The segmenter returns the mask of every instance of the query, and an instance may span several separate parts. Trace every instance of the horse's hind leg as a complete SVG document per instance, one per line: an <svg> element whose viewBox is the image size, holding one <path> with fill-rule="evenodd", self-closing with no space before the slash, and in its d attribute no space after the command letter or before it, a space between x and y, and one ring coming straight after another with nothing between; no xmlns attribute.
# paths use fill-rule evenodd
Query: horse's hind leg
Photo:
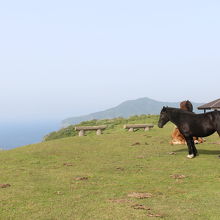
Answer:
<svg viewBox="0 0 220 220"><path fill-rule="evenodd" d="M188 154L187 157L189 158L193 158L194 156L191 144L191 142L190 138L185 138L187 143L188 150Z"/></svg>

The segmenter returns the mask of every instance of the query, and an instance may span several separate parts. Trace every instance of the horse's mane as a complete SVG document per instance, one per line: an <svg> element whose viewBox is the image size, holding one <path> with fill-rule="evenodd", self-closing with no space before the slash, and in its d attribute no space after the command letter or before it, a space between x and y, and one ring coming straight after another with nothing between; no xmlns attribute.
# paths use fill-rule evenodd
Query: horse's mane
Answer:
<svg viewBox="0 0 220 220"><path fill-rule="evenodd" d="M189 114L194 114L192 115L196 114L192 112L187 110L178 108L170 107L166 107L166 110L169 111L180 113Z"/></svg>

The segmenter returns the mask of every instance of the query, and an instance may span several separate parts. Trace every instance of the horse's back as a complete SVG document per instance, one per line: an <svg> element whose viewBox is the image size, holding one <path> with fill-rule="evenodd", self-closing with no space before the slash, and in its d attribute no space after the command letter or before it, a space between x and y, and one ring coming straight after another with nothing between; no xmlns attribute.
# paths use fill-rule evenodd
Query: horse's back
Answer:
<svg viewBox="0 0 220 220"><path fill-rule="evenodd" d="M215 122L219 122L220 124L220 111L216 111L218 110L210 112L209 112L204 115L207 115L207 118L208 116L211 121L217 123Z"/></svg>
<svg viewBox="0 0 220 220"><path fill-rule="evenodd" d="M182 122L183 128L181 125L183 133L183 134L191 136L204 137L210 136L212 134L216 131L219 123L219 130L220 128L220 112L214 111L215 112L210 112L203 114L186 114L183 120L181 120L185 122Z"/></svg>

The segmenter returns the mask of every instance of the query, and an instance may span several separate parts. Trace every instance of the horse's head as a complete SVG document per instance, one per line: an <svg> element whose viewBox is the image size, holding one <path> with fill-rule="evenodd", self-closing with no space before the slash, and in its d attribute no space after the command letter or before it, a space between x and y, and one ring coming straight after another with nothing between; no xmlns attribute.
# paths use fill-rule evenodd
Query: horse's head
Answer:
<svg viewBox="0 0 220 220"><path fill-rule="evenodd" d="M158 123L158 127L160 128L164 128L163 127L169 120L169 118L167 112L167 107L163 107L161 111L160 116Z"/></svg>
<svg viewBox="0 0 220 220"><path fill-rule="evenodd" d="M192 112L193 112L193 107L192 103L188 100L186 101L182 101L180 104L180 109L186 110Z"/></svg>

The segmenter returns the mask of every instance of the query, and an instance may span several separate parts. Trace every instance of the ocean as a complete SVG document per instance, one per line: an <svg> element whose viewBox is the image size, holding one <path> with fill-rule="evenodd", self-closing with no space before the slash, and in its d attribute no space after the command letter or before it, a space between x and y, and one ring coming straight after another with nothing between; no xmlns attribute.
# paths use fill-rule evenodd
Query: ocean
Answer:
<svg viewBox="0 0 220 220"><path fill-rule="evenodd" d="M18 147L31 144L40 142L42 141L44 136L51 132L59 129L60 127L60 121L28 121L24 122L6 122L0 123L0 149L7 150Z"/></svg>

